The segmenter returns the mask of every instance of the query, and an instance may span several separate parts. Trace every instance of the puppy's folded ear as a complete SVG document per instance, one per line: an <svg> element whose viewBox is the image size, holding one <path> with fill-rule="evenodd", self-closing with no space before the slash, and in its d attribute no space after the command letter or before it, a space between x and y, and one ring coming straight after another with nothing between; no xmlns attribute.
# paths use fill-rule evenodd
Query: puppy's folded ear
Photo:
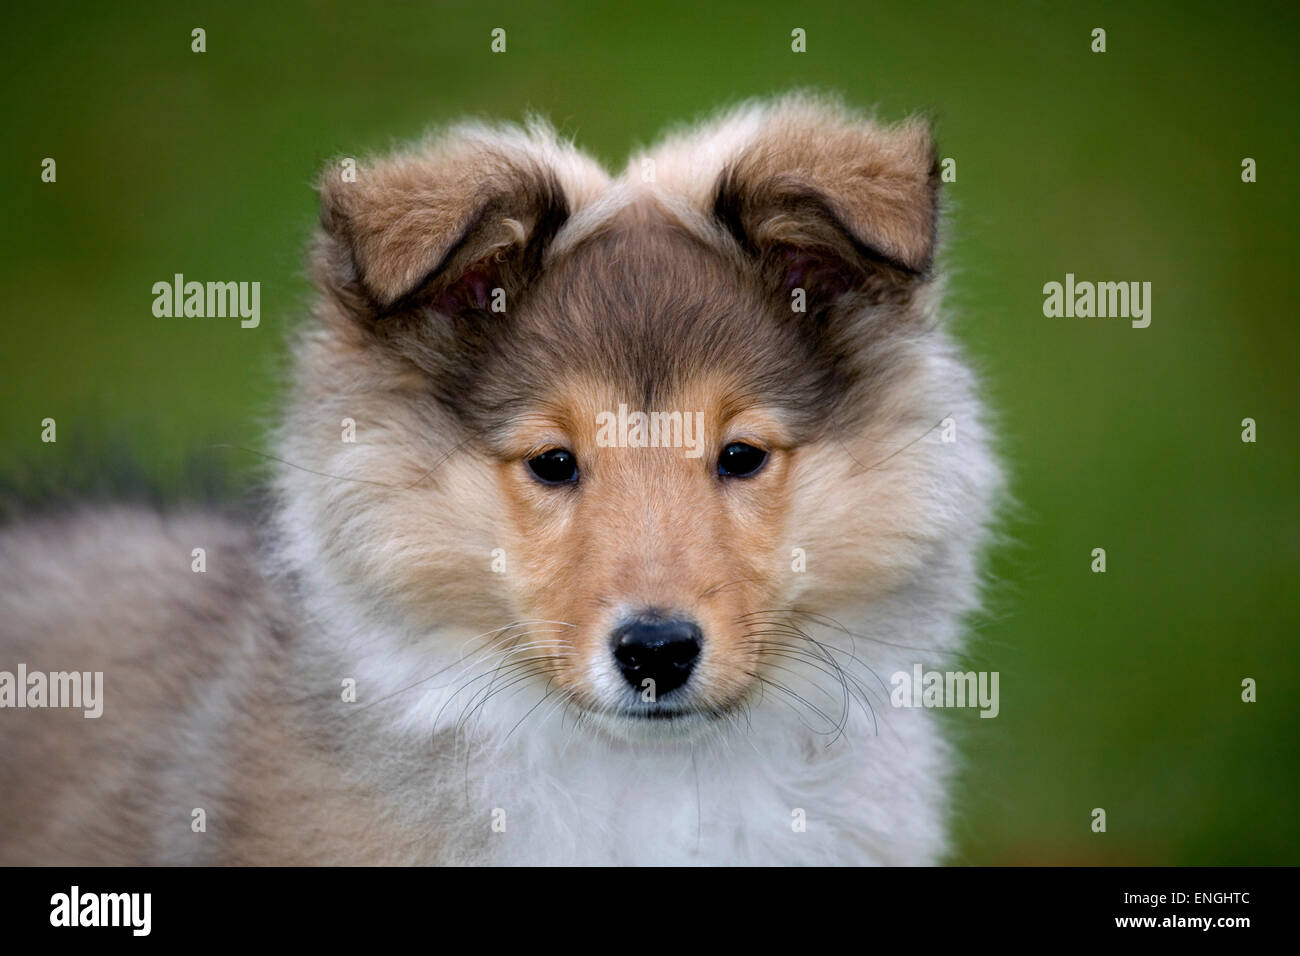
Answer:
<svg viewBox="0 0 1300 956"><path fill-rule="evenodd" d="M904 293L928 275L935 251L939 175L935 149L927 125L915 120L896 127L882 127L832 104L801 98L780 101L757 116L741 116L744 133L718 178L712 199L714 215L750 254L758 258L766 275L784 292L803 287L814 305L829 305L850 291L879 296Z"/></svg>
<svg viewBox="0 0 1300 956"><path fill-rule="evenodd" d="M320 180L322 234L316 256L318 282L355 316L371 322L419 305L450 315L474 311L502 311L538 270L547 244L573 210L597 190L605 177L596 165L569 147L557 142L548 128L535 123L527 130L470 126L455 128L422 149L356 168L354 176L344 178L336 166Z"/></svg>

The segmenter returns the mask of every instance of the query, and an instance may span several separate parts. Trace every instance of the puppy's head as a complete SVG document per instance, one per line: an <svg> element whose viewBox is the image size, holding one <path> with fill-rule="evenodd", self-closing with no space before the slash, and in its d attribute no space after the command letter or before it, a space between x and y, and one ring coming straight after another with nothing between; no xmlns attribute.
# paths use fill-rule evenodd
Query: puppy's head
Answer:
<svg viewBox="0 0 1300 956"><path fill-rule="evenodd" d="M450 653L508 668L513 684L556 693L616 732L676 733L731 714L781 684L780 669L811 653L798 615L821 615L881 600L919 574L955 525L943 489L964 479L937 464L931 432L964 392L945 375L946 352L936 343L930 273L935 247L937 175L933 146L923 125L883 128L833 105L792 99L742 110L671 140L615 180L543 129L457 128L419 151L325 178L316 268L323 306L298 351L297 391L284 435L294 465L283 477L288 527L319 587L400 625L431 670Z"/></svg>

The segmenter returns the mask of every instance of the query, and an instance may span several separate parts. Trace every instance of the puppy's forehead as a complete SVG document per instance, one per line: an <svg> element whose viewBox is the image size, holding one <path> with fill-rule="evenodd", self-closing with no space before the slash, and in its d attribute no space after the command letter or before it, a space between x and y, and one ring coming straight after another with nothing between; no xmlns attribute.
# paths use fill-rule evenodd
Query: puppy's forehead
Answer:
<svg viewBox="0 0 1300 956"><path fill-rule="evenodd" d="M623 372L641 392L672 386L702 370L733 371L764 360L764 348L791 335L792 330L769 320L770 303L757 283L718 249L666 223L635 221L613 224L587 239L545 275L523 312L524 324L533 331L565 345L566 359ZM749 349L734 336L743 331L749 332Z"/></svg>
<svg viewBox="0 0 1300 956"><path fill-rule="evenodd" d="M717 405L785 407L796 420L817 415L815 408L833 395L833 366L820 351L818 337L729 251L668 220L639 213L614 220L576 244L543 273L522 304L504 322L479 377L482 397L507 416L537 403L554 402L566 382L594 382L636 407L653 410L702 388L719 397Z"/></svg>

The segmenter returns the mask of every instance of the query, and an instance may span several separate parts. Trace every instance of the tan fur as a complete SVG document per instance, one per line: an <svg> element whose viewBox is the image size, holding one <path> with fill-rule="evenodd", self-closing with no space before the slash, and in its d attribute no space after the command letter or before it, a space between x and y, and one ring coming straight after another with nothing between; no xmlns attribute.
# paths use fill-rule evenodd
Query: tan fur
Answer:
<svg viewBox="0 0 1300 956"><path fill-rule="evenodd" d="M453 138L431 140L419 151L376 160L357 169L357 181L344 180L336 169L321 177L322 219L327 228L343 230L362 279L385 304L393 301L442 260L478 214L491 202L502 203L502 211L486 224L486 234L473 251L476 257L490 256L519 242L536 224L519 188L523 179L539 184L552 176L578 209L595 198L609 179L595 163L572 148L557 143L544 128L535 125L526 132L466 124Z"/></svg>
<svg viewBox="0 0 1300 956"><path fill-rule="evenodd" d="M696 130L685 131L654 150L653 157L657 192L686 198L699 208L707 204L719 168L731 161L753 196L793 189L814 189L831 200L834 209L860 238L871 237L884 252L917 269L927 266L936 241L934 207L937 171L932 140L925 124L917 119L895 128L864 124L860 116L821 100L792 95L765 109L739 108L716 123L702 141ZM770 237L800 238L808 223L780 218L765 224ZM642 157L633 157L628 176L639 178Z"/></svg>
<svg viewBox="0 0 1300 956"><path fill-rule="evenodd" d="M569 622L574 627L561 632L553 648L568 656L557 669L559 681L582 705L600 710L587 682L593 660L607 654L607 638L621 608L655 608L692 614L711 639L698 677L711 689L700 703L716 712L734 708L753 687L745 672L753 668L758 651L746 641L743 614L776 600L785 563L779 551L789 506L790 449L780 421L758 409L729 407L726 384L710 380L664 395L664 407L702 412L711 438L701 458L687 458L681 448L600 448L596 442L596 415L625 398L610 384L589 382L560 385L547 405L557 412L552 420L530 420L510 438L524 457L533 449L559 445L574 450L584 464L587 485L582 495L559 495L529 479L515 461L498 468L501 493L508 503L507 553L517 554L522 569L514 601L536 618ZM729 441L743 439L770 450L770 462L758 477L743 484L721 485L712 469L718 453Z"/></svg>

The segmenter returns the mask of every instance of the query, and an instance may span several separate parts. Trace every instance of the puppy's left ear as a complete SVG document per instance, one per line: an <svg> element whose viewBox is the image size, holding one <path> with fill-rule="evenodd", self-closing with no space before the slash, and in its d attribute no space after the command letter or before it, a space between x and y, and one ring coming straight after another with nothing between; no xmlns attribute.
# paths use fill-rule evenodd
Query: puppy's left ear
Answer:
<svg viewBox="0 0 1300 956"><path fill-rule="evenodd" d="M453 127L415 151L401 153L363 167L347 182L333 169L320 179L322 229L315 258L317 282L348 312L368 327L383 326L396 316L429 309L445 318L486 313L496 288L509 293L510 301L538 271L546 246L570 214L605 188L605 172L537 120L525 128L469 124Z"/></svg>
<svg viewBox="0 0 1300 956"><path fill-rule="evenodd" d="M828 306L850 291L880 297L906 292L929 276L936 245L939 174L937 158L929 127L917 119L896 127L882 127L833 105L797 99L781 102L749 124L752 131L719 176L713 198L713 214L749 253L758 258L764 271L783 292L804 287L813 305Z"/></svg>

